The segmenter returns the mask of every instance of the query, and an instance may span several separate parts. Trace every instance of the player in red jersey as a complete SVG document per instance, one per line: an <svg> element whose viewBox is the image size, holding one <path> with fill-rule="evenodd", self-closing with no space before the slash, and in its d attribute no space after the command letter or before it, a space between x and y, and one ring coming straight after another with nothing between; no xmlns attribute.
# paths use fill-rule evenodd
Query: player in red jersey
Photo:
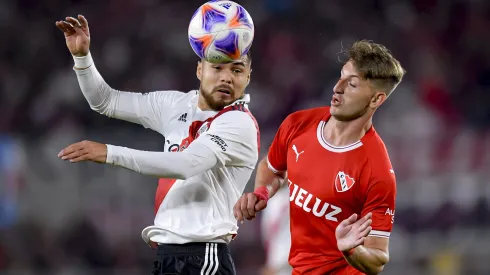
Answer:
<svg viewBox="0 0 490 275"><path fill-rule="evenodd" d="M341 71L341 76L334 88L331 106L300 111L290 115L283 121L269 150L268 156L259 163L254 193L244 194L236 204L234 210L235 217L240 221L253 219L257 212L265 208L268 200L275 194L287 173L290 197L291 246L289 260L295 274L379 274L389 260L389 239L394 219L396 187L395 176L384 144L372 125L372 116L401 81L405 73L400 64L384 46L367 41L358 41L345 52L347 59Z"/></svg>

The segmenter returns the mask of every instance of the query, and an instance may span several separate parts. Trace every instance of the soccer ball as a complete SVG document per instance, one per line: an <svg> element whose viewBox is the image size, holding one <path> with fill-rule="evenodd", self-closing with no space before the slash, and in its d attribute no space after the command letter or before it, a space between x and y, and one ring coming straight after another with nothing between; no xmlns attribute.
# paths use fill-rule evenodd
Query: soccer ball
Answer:
<svg viewBox="0 0 490 275"><path fill-rule="evenodd" d="M221 63L228 62L239 59L248 52L252 44L254 36L254 27L252 19L248 12L240 5L232 1L211 1L204 4L196 10L189 24L188 33L189 41L194 52L201 58L213 63Z"/></svg>

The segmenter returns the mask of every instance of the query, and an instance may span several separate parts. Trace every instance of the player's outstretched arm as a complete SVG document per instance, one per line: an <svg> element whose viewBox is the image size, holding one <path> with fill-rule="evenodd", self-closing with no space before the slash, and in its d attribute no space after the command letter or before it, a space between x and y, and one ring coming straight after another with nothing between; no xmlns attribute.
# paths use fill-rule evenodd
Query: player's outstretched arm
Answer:
<svg viewBox="0 0 490 275"><path fill-rule="evenodd" d="M255 192L243 194L241 198L237 202L234 207L234 216L239 222L243 223L244 219L251 220L255 218L257 213L265 208L269 199L273 197L276 192L278 191L285 179L285 173L281 173L277 174L269 169L266 156L258 164L255 183Z"/></svg>
<svg viewBox="0 0 490 275"><path fill-rule="evenodd" d="M125 92L116 90L110 87L104 80L96 68L89 50L90 44L90 33L87 19L79 14L77 18L67 17L65 21L57 21L56 25L64 34L67 47L73 57L75 63L74 68L83 94L92 109L107 116L140 124L148 128L160 131L163 126L162 112L170 106L170 103L175 93L165 92L150 93L146 95L139 93Z"/></svg>
<svg viewBox="0 0 490 275"><path fill-rule="evenodd" d="M58 155L61 159L73 162L89 161L112 164L147 175L157 176L161 178L186 179L217 166L236 165L243 167L248 167L252 170L257 160L257 129L249 115L244 112L236 111L230 111L215 119L212 123L208 131L202 134L195 140L183 152L152 152L132 149L118 146L102 144L90 141L84 141L70 145L62 150Z"/></svg>
<svg viewBox="0 0 490 275"><path fill-rule="evenodd" d="M64 160L74 163L88 161L111 164L115 165L144 174L163 178L186 179L211 168L216 165L217 159L214 153L208 148L202 145L193 146L184 152L175 153L171 152L154 152L131 149L129 148L103 144L91 141L83 141L77 143L71 144L59 152L58 157Z"/></svg>
<svg viewBox="0 0 490 275"><path fill-rule="evenodd" d="M389 254L388 249L389 243L389 239L387 238L368 236L371 231L372 213L370 213L357 220L357 214L354 214L340 223L336 229L337 246L351 266L352 266L366 274L379 274L383 269L389 260Z"/></svg>

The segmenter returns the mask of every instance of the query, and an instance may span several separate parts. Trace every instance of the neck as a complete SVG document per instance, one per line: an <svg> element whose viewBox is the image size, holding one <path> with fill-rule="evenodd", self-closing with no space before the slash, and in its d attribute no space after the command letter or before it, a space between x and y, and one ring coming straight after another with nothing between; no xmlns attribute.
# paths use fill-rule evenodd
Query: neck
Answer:
<svg viewBox="0 0 490 275"><path fill-rule="evenodd" d="M372 125L372 115L362 116L354 120L350 121L340 121L331 116L324 128L324 136L327 142L332 145L338 147L346 146L354 143L360 140L370 128Z"/></svg>
<svg viewBox="0 0 490 275"><path fill-rule="evenodd" d="M202 111L208 111L212 110L210 106L207 103L204 97L200 94L199 94L197 107Z"/></svg>

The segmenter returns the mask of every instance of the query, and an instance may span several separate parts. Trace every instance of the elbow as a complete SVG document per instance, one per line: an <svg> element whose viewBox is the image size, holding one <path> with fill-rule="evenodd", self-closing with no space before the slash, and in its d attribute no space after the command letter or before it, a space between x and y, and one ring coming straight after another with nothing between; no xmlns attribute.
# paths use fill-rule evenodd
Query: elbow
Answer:
<svg viewBox="0 0 490 275"><path fill-rule="evenodd" d="M176 174L173 178L177 179L178 180L186 180L191 177L189 176L184 173L181 174Z"/></svg>
<svg viewBox="0 0 490 275"><path fill-rule="evenodd" d="M90 108L94 111L98 113L106 116L111 117L110 113L109 112L108 108L107 108L103 105L96 106L92 104L90 104Z"/></svg>
<svg viewBox="0 0 490 275"><path fill-rule="evenodd" d="M367 271L366 274L369 275L375 275L379 274L383 271L384 267L384 265L380 265L382 266L378 266L373 268L372 269Z"/></svg>
<svg viewBox="0 0 490 275"><path fill-rule="evenodd" d="M387 256L382 258L384 259L380 259L380 260L377 264L370 267L367 271L368 271L367 274L370 275L375 275L379 274L383 271L385 266L389 261L389 259L387 255L385 255Z"/></svg>
<svg viewBox="0 0 490 275"><path fill-rule="evenodd" d="M183 171L179 171L173 175L173 178L181 180L186 180L196 175L197 173L194 172L189 170L181 170Z"/></svg>

